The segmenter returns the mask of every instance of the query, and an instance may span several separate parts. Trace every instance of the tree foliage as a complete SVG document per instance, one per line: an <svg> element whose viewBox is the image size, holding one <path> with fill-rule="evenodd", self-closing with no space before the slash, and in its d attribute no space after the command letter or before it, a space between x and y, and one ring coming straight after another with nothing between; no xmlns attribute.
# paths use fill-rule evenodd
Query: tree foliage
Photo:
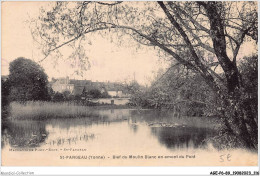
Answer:
<svg viewBox="0 0 260 176"><path fill-rule="evenodd" d="M1 111L2 119L6 118L8 114L8 106L10 101L9 97L10 91L10 83L9 79L5 79L1 78Z"/></svg>
<svg viewBox="0 0 260 176"><path fill-rule="evenodd" d="M52 100L52 101L56 102L60 102L65 101L65 97L64 94L60 93L61 92L56 92L53 97Z"/></svg>
<svg viewBox="0 0 260 176"><path fill-rule="evenodd" d="M10 90L10 100L13 101L21 101L21 102L33 100L47 100L48 96L47 82L48 84L47 76L41 66L31 60L20 57L16 59L10 63L9 72L9 79L11 87Z"/></svg>
<svg viewBox="0 0 260 176"><path fill-rule="evenodd" d="M191 116L210 116L215 115L214 109L215 103L215 98L214 93L206 83L200 75L194 73L188 69L185 69L182 65L178 64L173 64L169 70L163 74L159 72L154 81L150 87L139 94L134 94L134 98L130 99L141 106L162 109L169 109L174 110L174 114L178 115Z"/></svg>
<svg viewBox="0 0 260 176"><path fill-rule="evenodd" d="M87 94L88 95L92 98L100 98L102 95L100 91L101 90L96 89L92 89L88 91Z"/></svg>
<svg viewBox="0 0 260 176"><path fill-rule="evenodd" d="M157 2L58 2L53 5L52 9L46 10L42 9L42 12L38 20L34 21L33 33L35 38L42 44L45 57L42 61L48 57L51 53L60 51L63 46L71 46L73 50L72 56L78 55L78 59L85 58L86 54L82 49L88 40L91 33L97 33L101 35L108 34L119 37L127 35L140 44L157 48L161 55L169 58L200 76L209 87L216 95L219 107L219 116L222 118L227 132L238 138L242 142L244 146L251 148L257 148L257 129L256 116L246 109L246 101L242 101L246 93L246 89L242 75L238 63L242 59L240 50L243 45L249 42L256 44L258 35L257 12L257 3L248 1L244 2L223 1L175 2L164 2L161 1ZM120 44L129 43L122 40Z"/></svg>

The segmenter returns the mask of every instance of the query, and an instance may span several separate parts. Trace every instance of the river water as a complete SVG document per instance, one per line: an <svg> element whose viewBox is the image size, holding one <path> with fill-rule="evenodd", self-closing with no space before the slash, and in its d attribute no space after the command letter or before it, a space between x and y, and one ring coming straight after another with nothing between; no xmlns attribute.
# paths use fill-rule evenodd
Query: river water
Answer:
<svg viewBox="0 0 260 176"><path fill-rule="evenodd" d="M257 164L257 154L247 151L243 157L247 159L238 159L242 156L237 154L243 150L229 151L217 151L208 140L218 134L214 129L215 124L203 117L174 117L171 112L151 110L119 109L106 109L104 110L97 110L96 115L92 117L80 118L61 118L45 120L13 120L7 123L2 130L2 161L4 165L105 165L152 165L235 165L253 165ZM220 155L226 155L232 153L234 162L230 162L223 163L220 159ZM80 156L85 159L78 159L74 156Z"/></svg>

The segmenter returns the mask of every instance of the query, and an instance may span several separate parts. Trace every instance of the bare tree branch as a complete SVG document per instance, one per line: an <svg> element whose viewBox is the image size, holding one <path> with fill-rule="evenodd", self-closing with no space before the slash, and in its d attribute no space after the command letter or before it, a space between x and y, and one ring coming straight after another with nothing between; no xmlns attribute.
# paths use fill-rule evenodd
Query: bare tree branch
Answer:
<svg viewBox="0 0 260 176"><path fill-rule="evenodd" d="M116 5L122 3L124 1L118 1L114 3L108 3L99 1L98 3L97 1L98 4L110 6Z"/></svg>
<svg viewBox="0 0 260 176"><path fill-rule="evenodd" d="M184 10L177 6L173 6L177 9L187 17L188 17L193 24L198 27L199 27L199 29L209 34L210 34L210 30L203 26L195 20L192 18L194 17L192 17ZM172 5L174 3L171 2L167 2Z"/></svg>
<svg viewBox="0 0 260 176"><path fill-rule="evenodd" d="M179 32L182 36L189 49L191 53L193 58L194 58L195 62L198 67L202 72L201 76L205 78L206 82L210 85L212 89L217 90L218 88L215 82L213 77L212 76L208 71L208 70L202 63L192 45L187 35L183 30L181 27L173 17L167 9L167 8L162 1L158 2L160 6L161 7L168 18L173 25Z"/></svg>

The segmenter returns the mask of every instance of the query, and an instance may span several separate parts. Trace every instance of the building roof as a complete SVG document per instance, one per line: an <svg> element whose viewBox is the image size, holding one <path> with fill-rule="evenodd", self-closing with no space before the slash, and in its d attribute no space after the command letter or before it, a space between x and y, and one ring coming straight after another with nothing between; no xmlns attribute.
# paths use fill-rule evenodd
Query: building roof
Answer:
<svg viewBox="0 0 260 176"><path fill-rule="evenodd" d="M68 76L67 78L63 78L51 79L53 80L49 83L51 84L55 83L64 84L73 84L74 86L74 92L73 90L74 95L81 95L85 87L85 91L90 91L88 90L96 89L100 90L104 89L107 91L121 91L125 92L125 88L119 83L109 82L93 82L90 80L84 80L68 79Z"/></svg>
<svg viewBox="0 0 260 176"><path fill-rule="evenodd" d="M91 83L91 80L79 80L71 79L69 80L70 84L73 84L79 86L83 86L87 84Z"/></svg>
<svg viewBox="0 0 260 176"><path fill-rule="evenodd" d="M84 87L85 86L74 86L74 90L73 91L74 95L81 95L83 91Z"/></svg>

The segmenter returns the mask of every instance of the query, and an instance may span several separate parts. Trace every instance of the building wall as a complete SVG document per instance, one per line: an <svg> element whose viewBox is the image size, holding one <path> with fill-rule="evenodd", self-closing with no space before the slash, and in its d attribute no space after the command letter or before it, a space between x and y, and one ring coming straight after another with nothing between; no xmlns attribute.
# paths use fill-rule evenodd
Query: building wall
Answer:
<svg viewBox="0 0 260 176"><path fill-rule="evenodd" d="M65 77L67 78L59 78L54 81L53 82L51 85L52 89L56 92L64 93L62 92L67 91L68 91L75 95L81 95L84 88L85 88L85 91L88 91L92 89L98 89L103 93L107 91L108 95L109 95L112 97L121 97L119 98L125 97L129 97L129 95L123 93L123 90L117 86L111 83L110 84L101 82L93 82L89 80L74 80L76 79L70 80L69 77Z"/></svg>
<svg viewBox="0 0 260 176"><path fill-rule="evenodd" d="M92 102L102 104L111 104L111 100L113 100L115 105L125 105L130 102L129 98L101 98L99 99L93 99Z"/></svg>
<svg viewBox="0 0 260 176"><path fill-rule="evenodd" d="M54 83L52 86L53 91L63 93L64 91L68 91L72 93L74 90L74 85L72 84L66 84Z"/></svg>
<svg viewBox="0 0 260 176"><path fill-rule="evenodd" d="M112 97L119 96L117 97L122 97L123 94L122 91L108 91L108 95L110 95Z"/></svg>

